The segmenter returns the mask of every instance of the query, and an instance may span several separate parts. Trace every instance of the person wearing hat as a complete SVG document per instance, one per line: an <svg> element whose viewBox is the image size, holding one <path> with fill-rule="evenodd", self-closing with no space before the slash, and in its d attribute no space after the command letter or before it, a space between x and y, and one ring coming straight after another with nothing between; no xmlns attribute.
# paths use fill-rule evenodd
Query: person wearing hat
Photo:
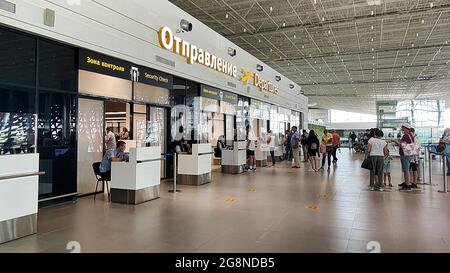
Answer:
<svg viewBox="0 0 450 273"><path fill-rule="evenodd" d="M406 181L400 184L399 183L400 190L405 191L411 191L413 185L411 184L410 177L410 166L411 162L410 155L406 154L404 150L404 146L415 143L414 142L414 136L411 135L411 130L412 126L406 123L401 125L401 128L403 132L403 137L399 140L395 141L395 144L399 146L399 152L401 163L402 171L404 175L405 180Z"/></svg>

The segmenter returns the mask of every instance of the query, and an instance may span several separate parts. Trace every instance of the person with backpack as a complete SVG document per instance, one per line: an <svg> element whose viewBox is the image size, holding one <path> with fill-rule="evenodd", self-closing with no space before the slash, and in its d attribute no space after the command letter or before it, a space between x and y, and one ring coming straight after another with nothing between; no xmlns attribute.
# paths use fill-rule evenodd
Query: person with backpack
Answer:
<svg viewBox="0 0 450 273"><path fill-rule="evenodd" d="M304 157L304 162L308 162L309 157L308 152L308 147L307 143L308 135L307 131L304 129L303 129L300 142L302 146L302 149Z"/></svg>
<svg viewBox="0 0 450 273"><path fill-rule="evenodd" d="M308 153L311 166L311 167L316 173L318 170L317 154L318 155L320 155L319 150L320 142L314 130L310 130L308 137L306 141L306 144L308 148Z"/></svg>

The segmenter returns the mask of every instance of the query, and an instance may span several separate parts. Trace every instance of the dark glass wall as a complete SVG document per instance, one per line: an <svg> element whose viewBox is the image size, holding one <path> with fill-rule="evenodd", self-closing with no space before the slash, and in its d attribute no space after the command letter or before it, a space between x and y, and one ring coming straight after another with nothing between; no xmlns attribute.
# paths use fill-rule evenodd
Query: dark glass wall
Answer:
<svg viewBox="0 0 450 273"><path fill-rule="evenodd" d="M76 159L77 143L76 139L77 109L77 49L73 47L45 39L15 31L4 27L0 27L0 116L8 117L9 121L3 120L0 124L0 153L7 154L29 152L34 152L35 146L40 156L40 170L47 173L39 178L39 199L58 196L76 192ZM37 132L37 143L30 144L29 138L33 137ZM37 120L38 129L34 128L34 119L33 115L37 115ZM18 148L28 146L28 149Z"/></svg>

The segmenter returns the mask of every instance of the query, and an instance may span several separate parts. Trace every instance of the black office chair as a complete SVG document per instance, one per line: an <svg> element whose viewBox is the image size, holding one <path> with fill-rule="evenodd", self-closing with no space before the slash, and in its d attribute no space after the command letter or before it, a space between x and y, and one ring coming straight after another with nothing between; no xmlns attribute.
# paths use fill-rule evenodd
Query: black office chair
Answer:
<svg viewBox="0 0 450 273"><path fill-rule="evenodd" d="M102 185L104 188L106 183L106 189L107 187L109 201L111 201L110 189L109 188L107 181L100 171L100 166L101 162L96 162L92 164L92 165L95 176L97 180L94 196L94 201L96 198L96 196L99 182L102 182Z"/></svg>

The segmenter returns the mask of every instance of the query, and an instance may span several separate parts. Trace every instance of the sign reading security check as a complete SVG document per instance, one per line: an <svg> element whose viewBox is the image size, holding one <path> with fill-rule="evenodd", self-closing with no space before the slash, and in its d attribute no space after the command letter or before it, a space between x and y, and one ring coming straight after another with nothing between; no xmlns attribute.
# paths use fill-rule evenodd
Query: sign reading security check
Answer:
<svg viewBox="0 0 450 273"><path fill-rule="evenodd" d="M161 47L165 49L173 52L176 54L186 58L188 64L192 64L197 63L205 66L209 68L225 74L234 78L238 78L238 70L235 65L217 56L186 41L181 38L174 36L172 30L166 26L162 26L158 32L158 40ZM253 76L252 84L260 89L260 91L267 91L278 95L278 87L269 81L261 79L261 78L257 73L253 73L242 68L243 74L241 77L242 83L247 83L250 77Z"/></svg>

